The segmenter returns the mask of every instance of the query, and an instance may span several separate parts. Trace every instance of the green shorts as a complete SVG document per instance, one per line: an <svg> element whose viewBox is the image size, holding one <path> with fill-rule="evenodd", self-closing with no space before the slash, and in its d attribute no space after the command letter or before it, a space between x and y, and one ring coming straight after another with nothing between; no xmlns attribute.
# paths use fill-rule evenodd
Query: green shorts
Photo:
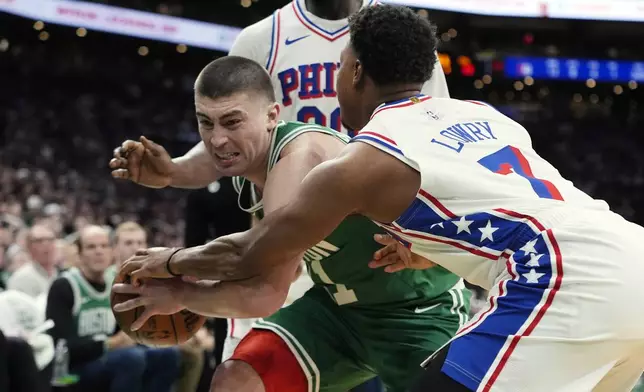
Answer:
<svg viewBox="0 0 644 392"><path fill-rule="evenodd" d="M451 339L460 327L468 320L470 292L463 288L455 288L420 306L393 308L389 306L351 307L337 305L323 288L314 287L298 300L269 317L257 321L252 328L270 330L282 338L298 360L309 382L308 392L345 392L378 375L389 391L405 391L422 370L420 364L430 355Z"/></svg>

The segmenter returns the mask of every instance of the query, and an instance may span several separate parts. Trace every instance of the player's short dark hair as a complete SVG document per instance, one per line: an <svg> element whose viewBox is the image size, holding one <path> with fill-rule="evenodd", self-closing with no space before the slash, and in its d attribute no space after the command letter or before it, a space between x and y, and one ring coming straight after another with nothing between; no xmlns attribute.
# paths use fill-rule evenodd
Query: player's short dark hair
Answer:
<svg viewBox="0 0 644 392"><path fill-rule="evenodd" d="M349 18L350 30L350 44L361 63L366 74L376 83L380 85L388 85L406 83L423 83L430 79L437 59L436 54L437 41L435 25L423 18L407 7L380 4L372 7L365 7Z"/></svg>
<svg viewBox="0 0 644 392"><path fill-rule="evenodd" d="M195 84L195 90L199 95L213 99L229 96L241 92L250 92L263 94L274 103L275 95L270 77L266 70L259 64L254 61L243 57L235 56L226 56L217 59L209 63L201 72Z"/></svg>

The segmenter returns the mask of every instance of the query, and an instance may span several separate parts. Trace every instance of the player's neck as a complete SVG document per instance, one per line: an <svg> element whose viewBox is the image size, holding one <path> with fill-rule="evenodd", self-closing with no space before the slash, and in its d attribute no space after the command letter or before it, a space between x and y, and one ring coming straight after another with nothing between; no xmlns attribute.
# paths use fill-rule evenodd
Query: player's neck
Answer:
<svg viewBox="0 0 644 392"><path fill-rule="evenodd" d="M375 98L368 105L366 111L370 116L377 107L385 103L401 100L415 96L420 94L422 86L415 84L408 85L404 85L380 88L375 91L373 95Z"/></svg>
<svg viewBox="0 0 644 392"><path fill-rule="evenodd" d="M362 0L305 0L306 9L317 17L328 20L338 20L347 18L352 14L358 11L362 5Z"/></svg>
<svg viewBox="0 0 644 392"><path fill-rule="evenodd" d="M262 159L256 161L257 163L247 170L247 171L243 176L247 180L253 183L259 192L263 191L267 177L267 171L269 160L269 155L268 150L265 155Z"/></svg>
<svg viewBox="0 0 644 392"><path fill-rule="evenodd" d="M81 265L82 266L79 266L80 271L84 278L89 282L95 283L98 284L104 284L105 282L104 278L104 274L103 272L93 271Z"/></svg>

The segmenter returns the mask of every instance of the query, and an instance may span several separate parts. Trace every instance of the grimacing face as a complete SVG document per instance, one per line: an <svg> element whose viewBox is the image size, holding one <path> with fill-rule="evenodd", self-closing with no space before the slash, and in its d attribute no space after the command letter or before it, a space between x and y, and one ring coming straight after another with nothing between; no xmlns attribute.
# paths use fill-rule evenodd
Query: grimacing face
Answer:
<svg viewBox="0 0 644 392"><path fill-rule="evenodd" d="M364 115L363 111L361 81L363 74L362 67L349 42L345 48L341 51L340 68L337 75L336 86L337 95L340 108L340 113L342 121L347 127L358 131L368 123L369 117Z"/></svg>
<svg viewBox="0 0 644 392"><path fill-rule="evenodd" d="M263 160L269 151L271 138L271 131L277 125L279 113L279 107L277 103L271 102L257 94L241 92L228 96L214 99L195 94L195 106L200 135L213 161L218 172L225 176L235 176L242 175L264 164Z"/></svg>

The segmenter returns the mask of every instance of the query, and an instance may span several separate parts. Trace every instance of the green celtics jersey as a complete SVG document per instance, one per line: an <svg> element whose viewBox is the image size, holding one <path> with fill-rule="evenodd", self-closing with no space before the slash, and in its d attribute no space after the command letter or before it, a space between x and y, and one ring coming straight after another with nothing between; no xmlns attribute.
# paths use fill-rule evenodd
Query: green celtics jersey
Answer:
<svg viewBox="0 0 644 392"><path fill-rule="evenodd" d="M372 259L372 254L383 246L373 240L374 234L385 232L370 220L360 215L353 215L346 218L327 238L305 252L304 258L310 275L316 286L323 286L338 305L355 306L359 307L377 305L405 306L422 304L444 293L459 282L459 278L441 267L436 267L425 270L406 270L391 274L381 269L372 269L367 266ZM333 130L318 125L295 122L279 123L273 134L267 170L269 172L279 160L282 150L288 143L304 133L311 132L325 133L337 138L347 144L350 138ZM240 207L262 219L262 203L259 190L245 178L235 177L232 182L240 197L243 192L250 192L253 205L246 209L240 202Z"/></svg>
<svg viewBox="0 0 644 392"><path fill-rule="evenodd" d="M104 272L104 277L106 285L109 288L107 289L111 288L118 271L116 264L111 264Z"/></svg>
<svg viewBox="0 0 644 392"><path fill-rule="evenodd" d="M91 336L97 338L109 336L114 332L116 326L116 322L110 306L110 288L108 284L103 292L97 291L85 278L79 269L75 268L71 268L63 273L62 276L69 281L74 297L74 303L72 311L78 334L79 337Z"/></svg>

